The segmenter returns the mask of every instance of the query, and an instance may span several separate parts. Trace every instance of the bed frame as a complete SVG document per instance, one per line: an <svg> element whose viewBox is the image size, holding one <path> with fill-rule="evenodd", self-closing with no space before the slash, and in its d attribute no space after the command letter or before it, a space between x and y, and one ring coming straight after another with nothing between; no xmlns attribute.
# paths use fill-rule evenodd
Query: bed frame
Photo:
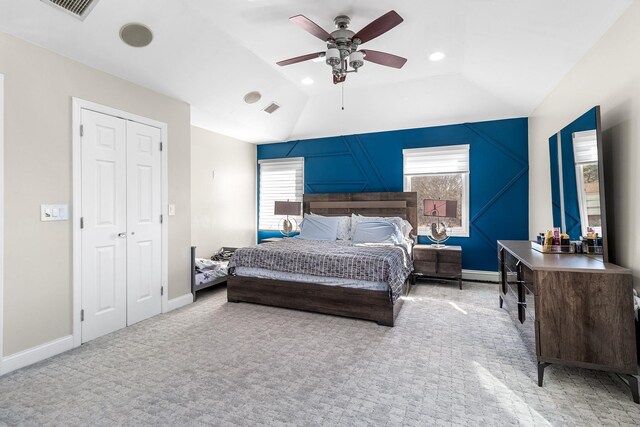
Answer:
<svg viewBox="0 0 640 427"><path fill-rule="evenodd" d="M390 300L388 291L379 291L309 283L237 276L231 275L227 282L227 296L229 302L247 302L356 318L375 321L380 325L393 326L403 303L403 298L398 299L394 305ZM408 220L417 231L417 192L377 192L366 193L304 194L303 199L303 213L314 213L327 216L336 216L358 214L369 216L397 216ZM403 287L403 296L409 293L411 284L408 278Z"/></svg>
<svg viewBox="0 0 640 427"><path fill-rule="evenodd" d="M197 291L203 290L212 286L227 282L229 275L222 276L200 284L196 284L196 268L195 264L196 254L196 246L192 246L191 249L191 294L192 292L194 303L197 298ZM225 247L221 248L226 251L235 251L236 248Z"/></svg>

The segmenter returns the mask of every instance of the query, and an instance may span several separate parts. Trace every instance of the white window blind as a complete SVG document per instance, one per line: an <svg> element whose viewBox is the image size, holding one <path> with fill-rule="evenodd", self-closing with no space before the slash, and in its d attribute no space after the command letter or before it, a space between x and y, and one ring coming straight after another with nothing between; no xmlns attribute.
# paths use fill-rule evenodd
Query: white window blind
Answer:
<svg viewBox="0 0 640 427"><path fill-rule="evenodd" d="M597 137L595 129L589 131L577 132L573 133L574 160L576 165L590 163L598 162L597 141Z"/></svg>
<svg viewBox="0 0 640 427"><path fill-rule="evenodd" d="M302 202L304 183L304 158L286 158L288 159L259 160L260 175L259 218L259 230L278 230L279 223L283 216L274 216L274 207L275 201L295 201ZM293 217L300 223L301 217Z"/></svg>
<svg viewBox="0 0 640 427"><path fill-rule="evenodd" d="M469 237L469 158L470 144L455 145L407 149L403 150L403 160L404 190L418 192L418 235L429 235L432 219L425 215L421 207L423 202L430 199L453 200L457 201L460 214L454 219L450 219L448 223L451 228L449 235L463 237Z"/></svg>
<svg viewBox="0 0 640 427"><path fill-rule="evenodd" d="M408 149L403 150L404 164L404 175L420 175L431 174L454 173L462 173L469 172L469 144L458 145Z"/></svg>

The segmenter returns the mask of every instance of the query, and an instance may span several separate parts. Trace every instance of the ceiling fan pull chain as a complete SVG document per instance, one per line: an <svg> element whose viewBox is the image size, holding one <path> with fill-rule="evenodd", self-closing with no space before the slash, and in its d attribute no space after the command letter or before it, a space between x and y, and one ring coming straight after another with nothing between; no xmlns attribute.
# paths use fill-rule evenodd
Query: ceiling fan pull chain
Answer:
<svg viewBox="0 0 640 427"><path fill-rule="evenodd" d="M342 82L341 84L342 98L342 111L344 111L344 84L346 83Z"/></svg>

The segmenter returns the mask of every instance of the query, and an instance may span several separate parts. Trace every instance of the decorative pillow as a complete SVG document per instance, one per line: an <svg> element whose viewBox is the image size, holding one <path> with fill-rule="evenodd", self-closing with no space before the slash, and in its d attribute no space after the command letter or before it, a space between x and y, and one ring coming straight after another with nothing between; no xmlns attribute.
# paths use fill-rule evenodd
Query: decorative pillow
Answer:
<svg viewBox="0 0 640 427"><path fill-rule="evenodd" d="M405 238L410 238L410 234L413 229L413 227L409 221L407 220L403 220L404 227L401 230Z"/></svg>
<svg viewBox="0 0 640 427"><path fill-rule="evenodd" d="M401 233L396 224L386 221L361 221L356 224L356 228L352 238L353 243L390 243L397 244L403 241Z"/></svg>
<svg viewBox="0 0 640 427"><path fill-rule="evenodd" d="M351 222L351 235L353 236L357 223L361 221L383 221L390 222L396 225L401 232L404 237L408 238L410 233L413 228L409 222L399 217L369 217L353 214L352 213Z"/></svg>
<svg viewBox="0 0 640 427"><path fill-rule="evenodd" d="M349 240L351 237L351 221L350 217L346 216L338 216L330 218L339 218L338 228L337 235L337 240ZM305 217L312 216L320 217L324 217L324 216L312 213L308 214L305 214Z"/></svg>
<svg viewBox="0 0 640 427"><path fill-rule="evenodd" d="M310 215L305 217L303 222L300 227L300 234L294 237L301 239L310 240L336 240L339 220L339 217L332 217L312 216Z"/></svg>

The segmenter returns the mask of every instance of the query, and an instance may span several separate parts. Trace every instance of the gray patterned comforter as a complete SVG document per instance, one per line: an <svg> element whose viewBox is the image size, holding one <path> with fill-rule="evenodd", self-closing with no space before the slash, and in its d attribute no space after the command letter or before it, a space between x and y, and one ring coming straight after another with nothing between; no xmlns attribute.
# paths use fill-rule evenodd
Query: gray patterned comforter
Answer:
<svg viewBox="0 0 640 427"><path fill-rule="evenodd" d="M388 282L391 300L394 302L401 296L403 284L413 269L412 263L405 247L385 244L355 244L350 241L320 241L290 238L275 242L264 243L259 245L237 249L229 265L230 270L236 267L255 267L284 272L381 282Z"/></svg>

